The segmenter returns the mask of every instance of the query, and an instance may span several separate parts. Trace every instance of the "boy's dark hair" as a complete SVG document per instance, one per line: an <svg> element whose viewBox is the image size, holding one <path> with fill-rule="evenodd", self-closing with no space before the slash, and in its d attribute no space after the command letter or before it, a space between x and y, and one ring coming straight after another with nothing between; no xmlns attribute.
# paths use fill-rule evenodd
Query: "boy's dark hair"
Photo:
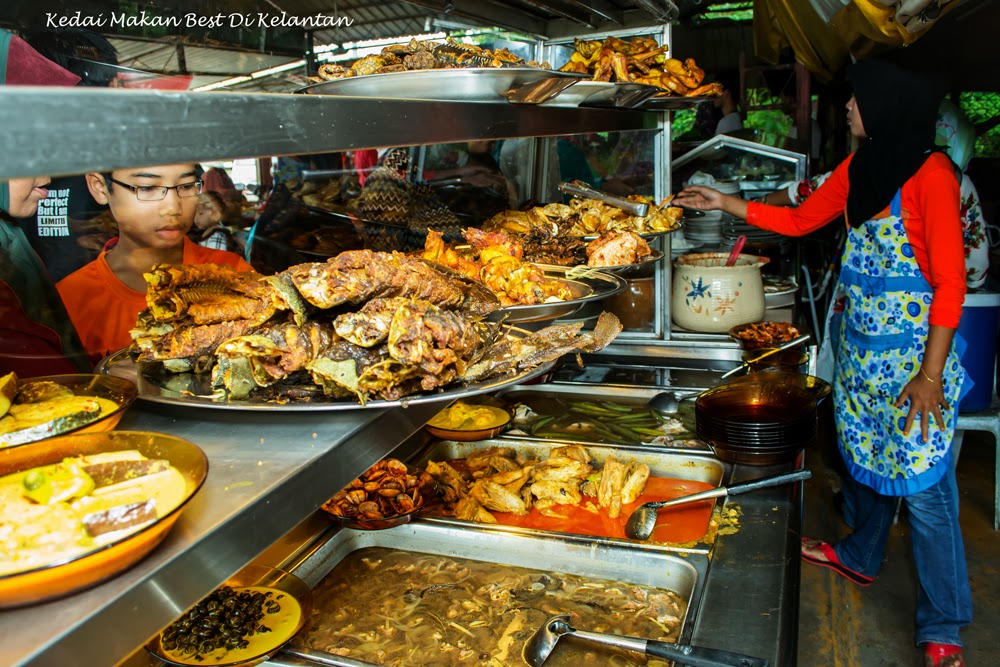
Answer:
<svg viewBox="0 0 1000 667"><path fill-rule="evenodd" d="M42 29L27 35L24 39L40 54L81 78L80 86L106 87L117 77L118 53L114 46L104 37L98 33L84 28Z"/></svg>

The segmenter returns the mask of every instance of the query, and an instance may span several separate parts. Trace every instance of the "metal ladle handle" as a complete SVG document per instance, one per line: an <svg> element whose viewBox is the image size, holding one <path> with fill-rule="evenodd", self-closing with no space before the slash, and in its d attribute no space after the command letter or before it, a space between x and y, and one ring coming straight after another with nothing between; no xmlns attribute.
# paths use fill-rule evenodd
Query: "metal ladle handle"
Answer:
<svg viewBox="0 0 1000 667"><path fill-rule="evenodd" d="M743 369L748 368L752 365L770 356L779 352L796 346L806 341L810 338L810 334L804 334L783 343L775 348L770 349L762 353L755 358L744 361L740 365L722 375L721 378L725 379L729 377Z"/></svg>
<svg viewBox="0 0 1000 667"><path fill-rule="evenodd" d="M667 659L691 667L769 667L769 661L763 659L718 649L676 644L654 640L649 640L612 634L587 632L570 628L569 633L581 639L612 646Z"/></svg>

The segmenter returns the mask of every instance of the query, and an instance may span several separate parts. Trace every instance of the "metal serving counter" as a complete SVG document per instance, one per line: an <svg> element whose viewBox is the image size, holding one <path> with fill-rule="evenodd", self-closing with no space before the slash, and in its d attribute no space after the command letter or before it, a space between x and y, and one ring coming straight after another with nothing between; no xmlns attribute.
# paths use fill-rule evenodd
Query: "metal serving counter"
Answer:
<svg viewBox="0 0 1000 667"><path fill-rule="evenodd" d="M173 408L139 401L130 408L117 429L157 431L187 438L199 445L208 455L210 471L206 482L161 545L135 567L97 587L63 599L20 609L0 611L0 665L112 665L122 660L184 610L284 536L338 490L420 428L441 406L419 405L403 409L299 413L276 410L263 413Z"/></svg>

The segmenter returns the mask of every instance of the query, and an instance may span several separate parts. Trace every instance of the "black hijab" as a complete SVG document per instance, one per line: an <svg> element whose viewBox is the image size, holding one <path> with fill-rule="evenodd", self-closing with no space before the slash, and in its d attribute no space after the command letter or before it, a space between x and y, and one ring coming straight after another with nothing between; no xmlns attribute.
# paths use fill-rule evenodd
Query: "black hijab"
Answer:
<svg viewBox="0 0 1000 667"><path fill-rule="evenodd" d="M849 192L846 210L848 222L856 228L872 218L889 205L896 192L921 166L935 146L935 123L939 105L945 93L944 83L932 77L908 70L890 61L875 58L852 65L848 76L854 88L855 99L868 139L863 141L849 165Z"/></svg>

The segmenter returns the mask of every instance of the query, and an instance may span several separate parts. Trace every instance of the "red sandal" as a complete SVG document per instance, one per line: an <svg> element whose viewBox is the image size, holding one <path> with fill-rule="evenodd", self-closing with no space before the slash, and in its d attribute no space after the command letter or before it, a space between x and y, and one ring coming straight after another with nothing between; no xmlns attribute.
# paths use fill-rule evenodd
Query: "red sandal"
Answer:
<svg viewBox="0 0 1000 667"><path fill-rule="evenodd" d="M925 667L965 667L964 659L961 646L949 644L942 644L930 642L924 644L924 661Z"/></svg>
<svg viewBox="0 0 1000 667"><path fill-rule="evenodd" d="M844 566L840 561L832 545L825 542L803 537L802 542L802 548L814 549L821 552L825 560L819 559L802 552L801 557L806 562L823 567L829 568L857 585L864 587L870 586L874 582L874 577L869 577Z"/></svg>

